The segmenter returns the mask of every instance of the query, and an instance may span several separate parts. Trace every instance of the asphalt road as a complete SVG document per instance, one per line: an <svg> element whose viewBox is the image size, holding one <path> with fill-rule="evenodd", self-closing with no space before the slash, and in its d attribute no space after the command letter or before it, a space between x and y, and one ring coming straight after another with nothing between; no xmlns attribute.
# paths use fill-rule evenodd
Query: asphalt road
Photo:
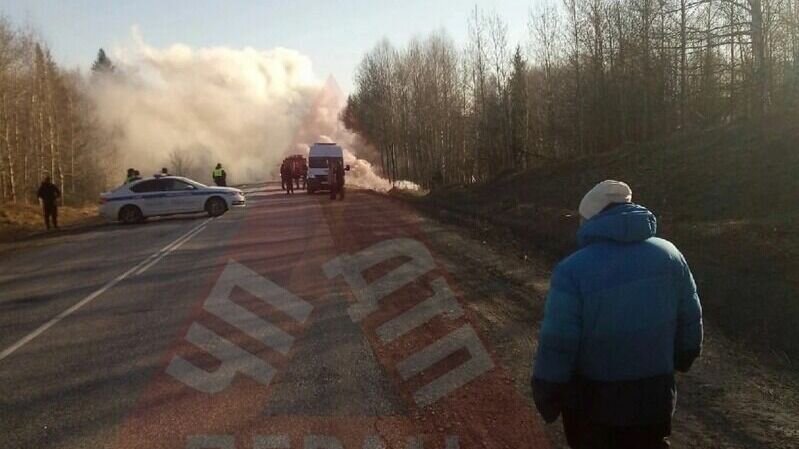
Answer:
<svg viewBox="0 0 799 449"><path fill-rule="evenodd" d="M47 240L45 244L0 253L0 448L386 448L549 447L539 422L496 354L474 327L459 290L437 254L431 251L414 212L384 197L352 191L344 201L330 201L325 195L286 195L270 184L248 188L248 207L211 220L204 216L158 219L138 226L102 226Z"/></svg>

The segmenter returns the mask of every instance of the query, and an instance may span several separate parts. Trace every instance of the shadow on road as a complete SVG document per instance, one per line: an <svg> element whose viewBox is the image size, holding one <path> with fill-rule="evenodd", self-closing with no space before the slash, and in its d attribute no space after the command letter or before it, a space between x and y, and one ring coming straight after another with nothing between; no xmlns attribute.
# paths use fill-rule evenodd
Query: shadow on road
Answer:
<svg viewBox="0 0 799 449"><path fill-rule="evenodd" d="M0 252L15 248L24 243L43 243L63 237L75 236L93 232L105 232L114 231L125 232L137 230L144 226L155 227L177 222L187 222L200 220L209 217L204 213L148 218L145 222L130 225L114 222L106 222L99 218L90 222L62 227L56 230L45 230L18 237L11 241L0 242Z"/></svg>

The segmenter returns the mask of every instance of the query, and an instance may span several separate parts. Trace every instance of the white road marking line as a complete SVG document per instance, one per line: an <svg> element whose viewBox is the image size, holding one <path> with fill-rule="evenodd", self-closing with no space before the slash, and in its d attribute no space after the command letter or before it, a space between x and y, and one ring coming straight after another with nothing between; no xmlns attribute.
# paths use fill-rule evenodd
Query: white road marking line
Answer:
<svg viewBox="0 0 799 449"><path fill-rule="evenodd" d="M140 268L134 275L137 276L143 273L156 264L165 256L176 250L186 242L205 229L206 224L202 222L201 226L195 228L187 234L171 244L171 245L155 255L153 260Z"/></svg>
<svg viewBox="0 0 799 449"><path fill-rule="evenodd" d="M0 362L26 344L40 335L59 322L99 296L136 271L156 257L160 254L172 248L188 235L205 226L213 218L209 218L182 235L160 250L142 261L122 274L113 279L97 290L82 300L67 309L18 341L0 353Z"/></svg>
<svg viewBox="0 0 799 449"><path fill-rule="evenodd" d="M156 257L160 254L168 250L177 244L182 240L199 229L207 225L211 221L216 218L208 218L181 236L177 239L173 241L158 252L152 255L151 257Z"/></svg>

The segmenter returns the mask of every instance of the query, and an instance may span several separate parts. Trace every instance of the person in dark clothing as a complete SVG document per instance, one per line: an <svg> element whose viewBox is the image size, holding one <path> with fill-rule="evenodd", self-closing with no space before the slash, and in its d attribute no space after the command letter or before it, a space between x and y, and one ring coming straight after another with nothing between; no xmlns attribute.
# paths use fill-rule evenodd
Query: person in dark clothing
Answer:
<svg viewBox="0 0 799 449"><path fill-rule="evenodd" d="M299 158L295 157L292 160L292 178L295 184L295 189L300 189L301 166L302 162Z"/></svg>
<svg viewBox="0 0 799 449"><path fill-rule="evenodd" d="M561 414L568 443L574 449L667 448L676 398L675 371L687 371L701 352L703 330L701 306L692 274L683 256L672 243L656 237L656 218L649 210L632 202L632 192L627 184L610 180L596 185L582 200L579 210L583 222L578 232L579 250L558 264L553 273L540 332L532 379L534 401L544 420L550 424Z"/></svg>
<svg viewBox="0 0 799 449"><path fill-rule="evenodd" d="M439 167L434 173L431 180L431 186L433 189L440 188L444 183L444 179L442 170Z"/></svg>
<svg viewBox="0 0 799 449"><path fill-rule="evenodd" d="M165 167L164 167L161 169L160 176L170 176L168 169Z"/></svg>
<svg viewBox="0 0 799 449"><path fill-rule="evenodd" d="M46 229L50 229L51 225L51 221L54 228L58 229L58 210L57 201L60 197L61 193L57 186L52 183L50 177L47 175L39 187L37 196L41 201Z"/></svg>
<svg viewBox="0 0 799 449"><path fill-rule="evenodd" d="M293 179L293 172L292 168L293 166L291 161L286 159L281 166L281 179L285 190L287 194L293 194L294 188Z"/></svg>
<svg viewBox="0 0 799 449"><path fill-rule="evenodd" d="M288 160L287 158L282 161L282 162L279 169L281 180L281 188L283 191L287 191L286 181L287 179L288 174L287 173L287 168Z"/></svg>
<svg viewBox="0 0 799 449"><path fill-rule="evenodd" d="M300 171L299 176L302 180L302 190L307 190L307 184L308 166L305 159L300 160Z"/></svg>
<svg viewBox="0 0 799 449"><path fill-rule="evenodd" d="M344 200L344 186L345 182L344 175L345 169L341 160L330 159L328 169L330 189L330 199L335 201L337 194L340 200Z"/></svg>
<svg viewBox="0 0 799 449"><path fill-rule="evenodd" d="M214 181L217 186L226 186L226 172L222 167L221 163L218 163L215 168L212 172L212 177Z"/></svg>

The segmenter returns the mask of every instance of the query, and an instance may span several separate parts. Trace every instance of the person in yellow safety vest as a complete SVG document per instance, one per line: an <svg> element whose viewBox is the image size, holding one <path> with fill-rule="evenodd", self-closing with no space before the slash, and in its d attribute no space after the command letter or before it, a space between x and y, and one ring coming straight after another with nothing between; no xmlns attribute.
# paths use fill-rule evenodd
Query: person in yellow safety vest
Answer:
<svg viewBox="0 0 799 449"><path fill-rule="evenodd" d="M136 176L135 174L135 170L133 168L129 168L127 171L127 173L126 178L124 183L126 184L131 182L135 180Z"/></svg>
<svg viewBox="0 0 799 449"><path fill-rule="evenodd" d="M226 186L226 172L222 167L221 163L218 163L212 173L213 180L217 186Z"/></svg>

